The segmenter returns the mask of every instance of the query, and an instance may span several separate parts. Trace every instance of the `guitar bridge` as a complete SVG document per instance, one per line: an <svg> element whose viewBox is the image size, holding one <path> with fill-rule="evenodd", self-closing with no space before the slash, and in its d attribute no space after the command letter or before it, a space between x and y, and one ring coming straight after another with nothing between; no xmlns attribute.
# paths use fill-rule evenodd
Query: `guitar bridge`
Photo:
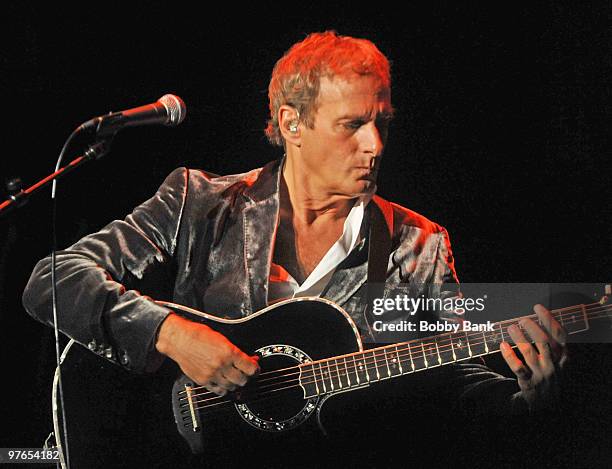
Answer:
<svg viewBox="0 0 612 469"><path fill-rule="evenodd" d="M193 395L192 396L193 391L191 386L186 384L185 386L185 390L193 426L193 431L196 432L200 431L199 419L197 417L194 404Z"/></svg>

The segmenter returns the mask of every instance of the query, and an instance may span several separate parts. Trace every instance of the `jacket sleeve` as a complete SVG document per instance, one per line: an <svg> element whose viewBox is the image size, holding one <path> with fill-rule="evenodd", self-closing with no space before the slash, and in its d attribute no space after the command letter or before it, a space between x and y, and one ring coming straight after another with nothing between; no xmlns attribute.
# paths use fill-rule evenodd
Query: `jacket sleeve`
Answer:
<svg viewBox="0 0 612 469"><path fill-rule="evenodd" d="M174 254L187 191L188 169L180 168L170 174L153 197L137 207L123 220L113 221L98 232L84 237L72 246L56 253L56 271L58 327L63 333L102 356L131 370L141 372L155 370L164 359L155 349L158 328L170 311L133 289L125 288L134 280L141 280L152 271L169 264ZM23 294L23 305L29 314L42 323L53 326L51 267L50 255L36 265Z"/></svg>
<svg viewBox="0 0 612 469"><path fill-rule="evenodd" d="M488 368L482 359L476 358L468 361L454 364L448 367L449 388L456 406L464 413L472 415L485 414L495 414L514 415L528 412L527 402L522 398L516 379L506 377ZM434 293L443 298L461 295L449 238L447 231L443 227L439 235L441 236L435 260L433 289L442 284L443 290ZM457 319L456 315L441 313L441 319L453 321ZM456 284L457 288L453 288L452 284Z"/></svg>

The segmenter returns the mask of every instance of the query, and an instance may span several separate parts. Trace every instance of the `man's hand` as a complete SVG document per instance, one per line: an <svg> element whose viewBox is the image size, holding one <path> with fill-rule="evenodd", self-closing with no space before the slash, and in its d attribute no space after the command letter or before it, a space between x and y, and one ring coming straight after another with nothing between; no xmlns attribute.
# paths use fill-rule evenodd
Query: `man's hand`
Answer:
<svg viewBox="0 0 612 469"><path fill-rule="evenodd" d="M524 319L519 322L521 326L535 343L535 348L525 336L520 328L515 325L508 328L509 333L522 355L524 361L520 360L510 345L506 342L501 342L500 349L503 357L517 377L523 397L532 408L543 403L550 394L556 391L559 372L567 360L566 341L567 334L546 308L541 305L535 305L534 310L543 326L543 328L531 319Z"/></svg>
<svg viewBox="0 0 612 469"><path fill-rule="evenodd" d="M180 367L184 374L210 391L222 396L228 392L235 390L237 386L244 386L249 378L257 373L259 369L257 356L250 357L244 353L224 336L205 325L190 321L175 314L170 314L163 322L159 332L156 347L158 351L174 360Z"/></svg>

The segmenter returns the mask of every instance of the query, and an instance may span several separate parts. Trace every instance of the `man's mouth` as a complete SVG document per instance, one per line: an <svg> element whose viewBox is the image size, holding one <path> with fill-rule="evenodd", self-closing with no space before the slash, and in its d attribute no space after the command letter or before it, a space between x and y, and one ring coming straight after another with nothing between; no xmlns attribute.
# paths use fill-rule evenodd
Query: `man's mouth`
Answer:
<svg viewBox="0 0 612 469"><path fill-rule="evenodd" d="M358 171L358 179L370 180L374 181L376 178L377 173L377 169L376 168L372 169L368 168L360 167L355 169Z"/></svg>

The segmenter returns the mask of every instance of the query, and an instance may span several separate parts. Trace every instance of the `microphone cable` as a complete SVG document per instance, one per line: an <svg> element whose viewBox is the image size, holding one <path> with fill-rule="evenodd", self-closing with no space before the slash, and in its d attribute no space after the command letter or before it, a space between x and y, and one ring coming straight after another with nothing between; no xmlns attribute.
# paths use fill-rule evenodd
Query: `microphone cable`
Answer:
<svg viewBox="0 0 612 469"><path fill-rule="evenodd" d="M57 185L57 181L55 178L52 183L51 200L52 198L52 219L51 242L51 273L52 295L53 326L55 338L56 366L58 382L59 400L62 415L63 439L62 451L59 452L60 456L60 463L64 459L63 455L65 455L65 468L70 469L69 458L69 450L63 388L61 376L61 361L57 307L57 289L56 266L57 234L57 201L56 197ZM81 127L74 129L61 149L54 171L57 172L60 168L67 149L74 139L80 133ZM56 447L61 441L61 435L56 435ZM52 408L55 403L56 402L52 402Z"/></svg>

